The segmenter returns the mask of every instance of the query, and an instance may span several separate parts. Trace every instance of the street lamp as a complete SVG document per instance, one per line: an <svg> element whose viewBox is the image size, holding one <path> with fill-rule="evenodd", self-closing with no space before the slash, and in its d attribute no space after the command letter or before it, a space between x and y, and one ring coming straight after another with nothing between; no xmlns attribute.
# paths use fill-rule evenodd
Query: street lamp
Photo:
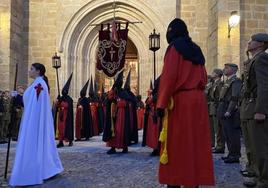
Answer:
<svg viewBox="0 0 268 188"><path fill-rule="evenodd" d="M58 95L60 95L59 82L58 74L58 70L61 66L61 60L60 56L57 56L57 52L55 52L55 54L52 58L52 64L53 68L57 69L56 70L57 84L58 91Z"/></svg>
<svg viewBox="0 0 268 188"><path fill-rule="evenodd" d="M238 11L233 11L232 10L231 15L228 21L228 38L230 38L230 35L231 29L235 27L239 24L240 20L240 16L238 15Z"/></svg>
<svg viewBox="0 0 268 188"><path fill-rule="evenodd" d="M156 75L155 77L156 72L155 67L155 52L160 49L160 36L159 32L157 35L154 28L153 33L152 32L149 36L149 50L153 51L154 55L154 81L155 79Z"/></svg>

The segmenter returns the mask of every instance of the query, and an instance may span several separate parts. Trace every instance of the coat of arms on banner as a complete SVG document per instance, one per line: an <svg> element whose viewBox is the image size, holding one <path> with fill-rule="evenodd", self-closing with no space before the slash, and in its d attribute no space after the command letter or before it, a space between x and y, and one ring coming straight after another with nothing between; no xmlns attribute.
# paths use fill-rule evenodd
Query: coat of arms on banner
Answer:
<svg viewBox="0 0 268 188"><path fill-rule="evenodd" d="M112 27L112 31L110 31L110 24L107 24L107 29L105 30L103 29L103 25L101 25L101 29L99 32L99 42L97 58L97 68L98 70L102 70L108 77L112 77L119 71L124 67L127 41L128 31L128 23L126 23L126 27L123 29L120 28L120 23L117 23L113 22Z"/></svg>

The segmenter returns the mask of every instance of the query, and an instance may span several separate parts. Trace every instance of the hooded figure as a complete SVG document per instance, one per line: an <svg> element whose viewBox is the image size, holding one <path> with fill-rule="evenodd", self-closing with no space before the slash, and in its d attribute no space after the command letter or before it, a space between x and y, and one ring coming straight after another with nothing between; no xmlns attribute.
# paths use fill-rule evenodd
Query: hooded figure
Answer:
<svg viewBox="0 0 268 188"><path fill-rule="evenodd" d="M154 81L154 87L151 94L146 100L146 109L144 125L143 139L142 146L148 145L147 146L153 149L152 153L149 155L154 156L158 156L159 154L160 148L159 137L161 129L161 120L158 116L157 118L156 106L157 98L157 94L159 86L160 76Z"/></svg>
<svg viewBox="0 0 268 188"><path fill-rule="evenodd" d="M200 47L193 42L190 37L186 25L183 20L176 18L169 24L166 35L169 45L166 51L159 87L157 94L157 113L160 118L163 118L163 128L160 136L162 151L160 156L159 177L160 184L167 184L171 186L176 186L195 187L201 185L214 185L214 177L210 135L207 104L204 93L204 89L207 82L207 75L204 64L205 60Z"/></svg>
<svg viewBox="0 0 268 188"><path fill-rule="evenodd" d="M131 71L129 71L129 72L124 85L124 92L126 96L126 100L128 101L127 106L127 107L129 111L129 121L128 119L130 126L130 130L129 134L130 138L130 143L138 143L138 134L137 117L136 109L137 107L137 102L136 97L131 90L130 83L130 79Z"/></svg>
<svg viewBox="0 0 268 188"><path fill-rule="evenodd" d="M105 142L107 142L112 139L112 138L114 135L114 131L113 129L114 125L114 121L115 117L114 116L114 112L116 104L116 94L119 89L120 91L123 83L123 71L122 71L117 75L116 80L114 77L114 83L111 89L107 94L105 114L105 123L103 132L103 136L102 140Z"/></svg>
<svg viewBox="0 0 268 188"><path fill-rule="evenodd" d="M116 153L116 149L123 149L122 153L128 153L128 147L131 143L131 128L130 121L129 104L128 99L130 98L127 92L121 88L123 83L123 71L118 74L111 91L109 91L108 96L106 116L106 122L103 136L103 140L107 142L107 146L112 148L106 154L112 154Z"/></svg>
<svg viewBox="0 0 268 188"><path fill-rule="evenodd" d="M64 146L63 142L64 140L69 142L69 146L73 146L74 134L74 128L73 109L73 101L71 97L68 94L72 78L73 73L72 73L64 86L62 90L62 96L58 97L58 100L56 104L56 116L55 120L56 124L56 137L58 138L59 142L57 146L58 147L62 147Z"/></svg>
<svg viewBox="0 0 268 188"><path fill-rule="evenodd" d="M76 137L76 141L80 141L82 139L80 138L85 138L85 140L89 140L91 134L90 129L91 131L90 125L91 127L91 116L90 114L88 98L86 97L87 89L89 84L89 80L88 80L81 90L80 93L80 97L78 100L76 112L76 131L75 133Z"/></svg>
<svg viewBox="0 0 268 188"><path fill-rule="evenodd" d="M96 136L99 135L99 131L98 118L97 108L98 104L95 90L94 89L93 79L92 76L91 76L89 92L89 99L88 97L89 102L92 124L92 132L91 130L92 136Z"/></svg>

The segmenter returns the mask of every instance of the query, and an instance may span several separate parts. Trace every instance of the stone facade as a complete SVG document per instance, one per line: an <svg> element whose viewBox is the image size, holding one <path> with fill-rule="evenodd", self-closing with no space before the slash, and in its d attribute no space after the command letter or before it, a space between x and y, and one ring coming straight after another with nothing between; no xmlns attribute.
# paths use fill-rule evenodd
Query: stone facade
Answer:
<svg viewBox="0 0 268 188"><path fill-rule="evenodd" d="M55 71L51 66L51 58L56 51L60 54L62 61L62 66L59 70L60 80L60 87L64 84L70 73L74 72L73 80L70 93L76 99L81 88L91 74L95 77L96 54L99 26L93 25L113 20L113 0L1 0L0 7L0 89L11 89L14 75L14 65L17 61L20 65L19 78L19 84L28 85L27 70L30 64L34 62L40 62L45 64L47 68L47 74L49 78L52 95L56 95L56 84ZM137 48L139 84L138 90L144 97L153 76L153 53L148 50L148 37L154 28L161 34L161 49L156 52L156 70L158 75L161 71L163 59L167 45L165 35L168 23L175 17L180 17L186 21L193 40L201 46L207 61L207 67L209 74L215 66L222 68L224 63L231 62L238 64L245 60L245 48L251 34L257 32L268 32L268 0L262 0L150 0L116 0L115 17L120 20L135 21L143 21L138 24L129 24L129 38ZM228 19L232 10L237 10L241 16L241 21L239 26L232 29L230 38L228 38Z"/></svg>

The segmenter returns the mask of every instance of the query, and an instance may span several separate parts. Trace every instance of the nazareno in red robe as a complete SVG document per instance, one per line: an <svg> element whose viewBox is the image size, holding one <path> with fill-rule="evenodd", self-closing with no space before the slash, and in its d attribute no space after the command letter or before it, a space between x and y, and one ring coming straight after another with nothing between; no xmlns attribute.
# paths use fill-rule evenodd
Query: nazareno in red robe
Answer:
<svg viewBox="0 0 268 188"><path fill-rule="evenodd" d="M142 107L138 107L137 112L137 118L138 130L139 130L143 129L144 117L145 109Z"/></svg>
<svg viewBox="0 0 268 188"><path fill-rule="evenodd" d="M92 136L96 136L99 135L98 125L98 121L97 117L98 119L97 112L97 104L98 106L97 102L90 102L90 106L92 121L92 125L93 129L92 132Z"/></svg>
<svg viewBox="0 0 268 188"><path fill-rule="evenodd" d="M57 121L56 134L56 138L61 141L64 141L66 139L65 134L66 122L68 111L68 103L63 101L55 103L57 108L58 108Z"/></svg>
<svg viewBox="0 0 268 188"><path fill-rule="evenodd" d="M214 177L212 156L211 147L207 103L203 91L207 81L207 74L204 66L200 65L194 65L189 61L183 59L182 55L178 53L174 47L170 47L168 50L164 59L164 64L161 76L157 102L157 108L161 108L163 109L167 107L170 99L172 97L174 101L174 108L169 112L168 117L167 146L168 160L167 164L160 164L159 169L159 182L162 184L177 185L183 185L189 188L195 187L197 185L214 185Z"/></svg>
<svg viewBox="0 0 268 188"><path fill-rule="evenodd" d="M82 122L83 118L83 109L82 105L78 105L76 110L76 114L75 121L76 122L75 127L75 135L76 139L81 139Z"/></svg>
<svg viewBox="0 0 268 188"><path fill-rule="evenodd" d="M149 110L147 126L146 137L146 145L151 148L154 149L158 149L159 143L160 125L160 120L159 118L155 119L157 120L156 122L154 121L155 111L155 104L153 101L152 97L150 97L146 102L146 104L150 106L150 110Z"/></svg>
<svg viewBox="0 0 268 188"><path fill-rule="evenodd" d="M125 123L126 119L125 117L126 107L127 101L123 99L118 98L117 100L116 109L117 107L116 112L117 110L116 118L114 126L114 137L113 137L107 142L107 146L109 147L113 147L119 149L123 149L129 145L124 141L126 135L124 135L125 129Z"/></svg>

